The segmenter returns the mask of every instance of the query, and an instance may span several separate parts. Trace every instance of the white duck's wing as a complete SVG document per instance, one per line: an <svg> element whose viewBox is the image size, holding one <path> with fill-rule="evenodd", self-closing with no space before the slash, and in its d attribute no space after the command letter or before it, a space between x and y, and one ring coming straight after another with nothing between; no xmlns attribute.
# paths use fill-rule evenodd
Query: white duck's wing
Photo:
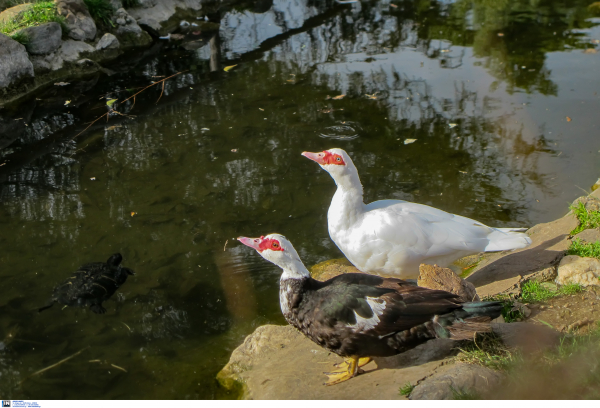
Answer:
<svg viewBox="0 0 600 408"><path fill-rule="evenodd" d="M457 252L476 252L483 251L489 242L487 236L494 230L479 222L465 217L459 216L428 206L414 203L391 200L382 200L368 205L361 229L373 231L376 235L374 245L382 245L383 240L392 245L386 249L391 250L390 256L399 251L408 251L407 256L426 258L442 256Z"/></svg>

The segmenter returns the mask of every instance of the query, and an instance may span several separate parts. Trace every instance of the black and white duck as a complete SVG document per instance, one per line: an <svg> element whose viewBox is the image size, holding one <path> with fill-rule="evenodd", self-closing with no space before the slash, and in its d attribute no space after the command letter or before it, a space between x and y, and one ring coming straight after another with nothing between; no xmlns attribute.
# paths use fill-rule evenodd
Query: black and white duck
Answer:
<svg viewBox="0 0 600 408"><path fill-rule="evenodd" d="M134 271L120 265L122 261L122 256L119 252L111 256L106 262L96 262L83 265L69 278L61 284L55 287L49 304L39 309L40 312L53 306L54 303L58 303L68 306L78 306L82 307L89 306L94 313L103 314L107 311L101 304L110 298L120 286L124 284L129 275L134 275Z"/></svg>
<svg viewBox="0 0 600 408"><path fill-rule="evenodd" d="M325 374L330 378L325 385L332 385L348 380L359 373L359 368L369 362L372 357L381 357L399 354L433 338L448 338L458 340L473 339L474 333L491 331L490 321L500 315L502 307L501 302L473 302L463 303L452 293L420 287L399 279L357 273L340 275L323 282L313 279L291 243L283 235L271 234L264 237L256 238L238 237L240 242L256 250L262 257L284 269L280 281L280 306L286 320L314 342L346 359L341 370Z"/></svg>

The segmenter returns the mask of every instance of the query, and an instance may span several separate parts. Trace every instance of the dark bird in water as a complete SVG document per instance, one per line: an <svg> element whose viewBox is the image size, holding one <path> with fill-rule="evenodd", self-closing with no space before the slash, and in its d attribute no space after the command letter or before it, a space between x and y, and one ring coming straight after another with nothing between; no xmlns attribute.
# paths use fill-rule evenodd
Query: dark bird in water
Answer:
<svg viewBox="0 0 600 408"><path fill-rule="evenodd" d="M128 275L134 275L134 271L128 268L120 266L122 259L121 253L116 253L109 258L106 263L102 262L89 263L82 266L69 278L61 284L54 288L53 294L49 304L39 309L40 312L53 306L54 302L69 306L79 306L84 307L89 305L91 310L95 313L99 314L103 314L107 311L101 304L110 298L120 286L124 284L127 279Z"/></svg>
<svg viewBox="0 0 600 408"><path fill-rule="evenodd" d="M502 304L498 302L473 302L463 303L452 293L415 286L403 280L356 273L340 275L323 282L312 279L291 243L284 237L278 234L271 234L265 237L255 238L239 237L239 241L259 252L261 256L284 270L280 280L280 306L286 320L314 342L346 359L340 370L325 374L330 378L325 385L332 385L348 380L359 373L359 368L369 362L372 357L383 357L401 353L433 338L448 338L456 340L473 339L475 332L491 332L490 321L501 314Z"/></svg>

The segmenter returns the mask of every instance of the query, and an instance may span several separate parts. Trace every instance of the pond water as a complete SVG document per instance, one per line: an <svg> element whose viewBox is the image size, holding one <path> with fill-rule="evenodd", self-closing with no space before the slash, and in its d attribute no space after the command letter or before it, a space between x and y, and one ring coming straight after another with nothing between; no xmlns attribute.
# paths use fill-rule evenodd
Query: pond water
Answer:
<svg viewBox="0 0 600 408"><path fill-rule="evenodd" d="M368 201L391 198L420 202L500 227L526 227L562 216L571 202L600 177L600 51L600 22L587 7L589 1L364 1L345 5L305 0L246 2L246 7L223 9L210 18L222 23L218 35L193 41L163 42L146 52L110 67L115 74L89 78L63 87L55 86L20 106L0 109L0 124L6 129L0 159L0 395L11 399L98 398L235 398L218 388L215 377L233 351L256 327L267 323L284 324L278 305L279 270L233 238L279 232L288 236L307 265L342 256L328 237L325 214L336 186L327 174L299 153L337 147L348 150L359 170ZM106 305L106 315L95 315L88 309L54 307L39 314L35 309L47 303L53 287L86 262L104 261L114 252L123 253L123 264L136 272ZM148 89L128 101L111 104L115 111L84 130L89 123L107 112L107 100L122 101L148 84L178 73L175 77ZM80 351L78 355L41 375L34 373Z"/></svg>

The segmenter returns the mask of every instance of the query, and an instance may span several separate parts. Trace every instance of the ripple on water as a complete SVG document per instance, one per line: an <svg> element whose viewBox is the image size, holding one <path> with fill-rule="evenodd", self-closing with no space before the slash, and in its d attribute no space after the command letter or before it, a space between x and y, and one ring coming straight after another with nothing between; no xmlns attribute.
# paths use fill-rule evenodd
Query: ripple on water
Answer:
<svg viewBox="0 0 600 408"><path fill-rule="evenodd" d="M358 124L354 122L345 121L344 123L327 127L326 127L323 132L318 135L323 138L339 140L353 140L359 137L358 133L362 130Z"/></svg>

